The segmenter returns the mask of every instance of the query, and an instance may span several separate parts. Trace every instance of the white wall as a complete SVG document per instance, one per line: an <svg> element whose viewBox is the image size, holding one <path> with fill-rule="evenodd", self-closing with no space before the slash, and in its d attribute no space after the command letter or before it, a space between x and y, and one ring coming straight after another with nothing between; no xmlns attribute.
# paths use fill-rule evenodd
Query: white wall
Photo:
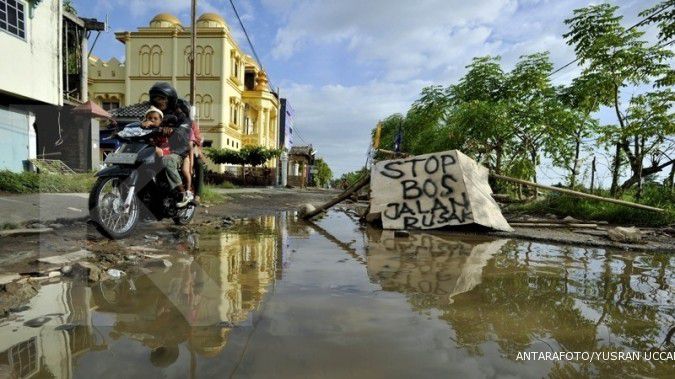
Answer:
<svg viewBox="0 0 675 379"><path fill-rule="evenodd" d="M42 0L33 11L33 18L29 17L29 4L24 0L18 0L23 2L25 9L26 40L23 40L0 29L0 45L4 55L0 62L0 72L3 78L0 82L0 91L37 100L54 105L62 105L62 98L60 88L60 65L59 61L61 25L61 0Z"/></svg>

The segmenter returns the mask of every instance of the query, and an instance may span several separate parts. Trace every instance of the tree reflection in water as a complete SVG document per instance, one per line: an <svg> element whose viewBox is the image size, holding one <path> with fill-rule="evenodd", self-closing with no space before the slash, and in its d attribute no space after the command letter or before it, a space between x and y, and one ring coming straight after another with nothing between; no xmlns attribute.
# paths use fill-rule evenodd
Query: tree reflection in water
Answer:
<svg viewBox="0 0 675 379"><path fill-rule="evenodd" d="M392 234L369 229L368 272L372 280L380 284L384 290L404 293L413 308L421 313L437 308L440 317L453 328L456 343L475 355L481 355L486 343L495 342L506 358L515 360L518 352L531 351L649 351L659 347L673 322L673 258L665 254L614 253L603 250L553 246L536 243L511 241L459 240L438 234L414 233L408 239L394 238ZM662 375L673 371L672 362L621 362L601 361L592 363L576 362L556 363L550 372L551 376L589 375L593 374Z"/></svg>

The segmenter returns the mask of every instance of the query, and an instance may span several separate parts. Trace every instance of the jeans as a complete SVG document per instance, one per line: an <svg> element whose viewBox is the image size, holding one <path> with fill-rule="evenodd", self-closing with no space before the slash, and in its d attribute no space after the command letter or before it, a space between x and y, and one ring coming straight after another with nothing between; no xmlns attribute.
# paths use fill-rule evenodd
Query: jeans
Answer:
<svg viewBox="0 0 675 379"><path fill-rule="evenodd" d="M171 189L174 189L178 186L183 184L182 179L180 174L180 170L182 163L182 159L180 155L173 153L162 157L162 163L165 169L164 172L165 178Z"/></svg>

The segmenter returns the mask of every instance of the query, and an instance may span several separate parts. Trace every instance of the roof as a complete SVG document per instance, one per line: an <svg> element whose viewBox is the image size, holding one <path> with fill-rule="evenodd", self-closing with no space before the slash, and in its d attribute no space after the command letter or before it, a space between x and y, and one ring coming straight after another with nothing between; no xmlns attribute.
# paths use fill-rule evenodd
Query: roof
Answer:
<svg viewBox="0 0 675 379"><path fill-rule="evenodd" d="M304 155L309 157L313 156L315 152L313 148L310 144L309 146L292 146L289 152L289 155Z"/></svg>
<svg viewBox="0 0 675 379"><path fill-rule="evenodd" d="M139 119L143 117L145 113L150 107L150 102L146 102L135 104L128 106L115 109L110 111L110 114L115 118L135 118Z"/></svg>
<svg viewBox="0 0 675 379"><path fill-rule="evenodd" d="M150 23L152 27L153 23L158 23L160 27L161 23L166 23L170 24L174 26L182 26L180 21L178 18L171 14L167 13L161 13L157 15L150 21Z"/></svg>
<svg viewBox="0 0 675 379"><path fill-rule="evenodd" d="M83 104L79 105L72 109L72 112L87 115L90 117L105 118L111 118L111 114L106 111L98 105L90 100Z"/></svg>
<svg viewBox="0 0 675 379"><path fill-rule="evenodd" d="M214 22L224 27L226 26L226 23L223 18L219 15L215 13L204 13L198 18L197 22Z"/></svg>

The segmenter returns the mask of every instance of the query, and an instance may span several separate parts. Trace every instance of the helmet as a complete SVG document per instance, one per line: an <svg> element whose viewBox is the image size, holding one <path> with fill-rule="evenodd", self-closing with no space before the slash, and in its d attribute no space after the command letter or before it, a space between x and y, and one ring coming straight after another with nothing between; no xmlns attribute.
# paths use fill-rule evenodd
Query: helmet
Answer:
<svg viewBox="0 0 675 379"><path fill-rule="evenodd" d="M177 92L169 83L165 82L157 82L149 89L149 95L151 102L154 95L162 95L167 97L168 103L168 107L171 109L175 109L177 102Z"/></svg>

